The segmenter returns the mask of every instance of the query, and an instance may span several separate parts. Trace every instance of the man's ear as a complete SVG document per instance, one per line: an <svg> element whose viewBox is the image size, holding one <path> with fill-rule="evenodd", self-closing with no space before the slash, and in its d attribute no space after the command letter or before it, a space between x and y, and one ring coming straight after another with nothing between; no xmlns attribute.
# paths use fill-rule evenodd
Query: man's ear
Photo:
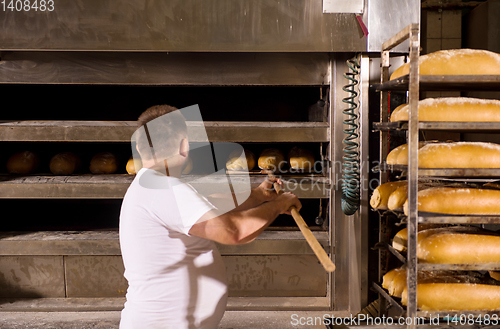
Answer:
<svg viewBox="0 0 500 329"><path fill-rule="evenodd" d="M180 143L179 154L184 157L187 157L189 152L189 143L187 139L185 138L183 138Z"/></svg>

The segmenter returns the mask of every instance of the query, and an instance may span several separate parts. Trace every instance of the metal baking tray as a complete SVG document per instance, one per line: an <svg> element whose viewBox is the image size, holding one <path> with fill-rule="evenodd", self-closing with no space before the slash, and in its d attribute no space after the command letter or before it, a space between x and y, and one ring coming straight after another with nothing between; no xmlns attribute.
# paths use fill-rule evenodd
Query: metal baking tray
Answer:
<svg viewBox="0 0 500 329"><path fill-rule="evenodd" d="M422 212L419 212L418 223L424 223L461 224L500 224L500 216L480 215L460 215L438 214Z"/></svg>
<svg viewBox="0 0 500 329"><path fill-rule="evenodd" d="M451 91L474 90L484 90L495 91L500 89L500 75L420 75L419 78L420 83L419 87L420 91ZM407 75L399 78L382 83L373 85L376 91L407 91L409 83L409 76Z"/></svg>
<svg viewBox="0 0 500 329"><path fill-rule="evenodd" d="M480 271L493 270L497 271L500 270L500 263L494 263L472 264L440 264L422 263L418 262L418 270L434 271L435 270L445 270L468 271Z"/></svg>
<svg viewBox="0 0 500 329"><path fill-rule="evenodd" d="M431 168L433 169L425 168L419 168L418 171L419 176L432 176L455 177L500 177L500 168ZM372 169L373 172L386 171L401 171L405 172L409 170L407 165L389 165L384 162L380 165L376 166Z"/></svg>
<svg viewBox="0 0 500 329"><path fill-rule="evenodd" d="M437 130L458 131L462 132L481 131L500 131L500 122L457 122L453 121L445 122L421 121L417 124L420 130ZM374 131L383 131L406 130L408 129L408 121L397 121L395 122L374 122L372 127Z"/></svg>

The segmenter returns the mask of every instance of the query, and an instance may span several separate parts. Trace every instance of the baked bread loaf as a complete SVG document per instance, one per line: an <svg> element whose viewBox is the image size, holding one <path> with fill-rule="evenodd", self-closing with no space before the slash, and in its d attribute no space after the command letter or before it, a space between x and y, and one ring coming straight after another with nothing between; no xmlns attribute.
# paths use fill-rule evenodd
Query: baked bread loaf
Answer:
<svg viewBox="0 0 500 329"><path fill-rule="evenodd" d="M132 155L128 161L127 162L126 166L126 170L128 174L133 175L137 174L137 173L142 167L142 161L139 159L135 160Z"/></svg>
<svg viewBox="0 0 500 329"><path fill-rule="evenodd" d="M396 268L389 271L383 276L382 281L382 287L386 289L389 289L395 277L401 272L405 273L406 275L406 267L404 264L402 267Z"/></svg>
<svg viewBox="0 0 500 329"><path fill-rule="evenodd" d="M500 100L459 97L451 97L449 98L430 98L419 101L418 106L418 117L420 121L434 121L467 122L500 122ZM391 115L390 121L409 121L409 105L405 104L396 108Z"/></svg>
<svg viewBox="0 0 500 329"><path fill-rule="evenodd" d="M500 168L500 145L492 143L480 142L434 142L427 143L419 148L419 168ZM388 156L386 162L389 164L408 165L408 150L405 144L394 149ZM396 150L396 155L390 154Z"/></svg>
<svg viewBox="0 0 500 329"><path fill-rule="evenodd" d="M288 160L290 168L298 170L304 170L309 171L313 168L315 160L313 153L309 150L301 148L295 146L289 151L288 156Z"/></svg>
<svg viewBox="0 0 500 329"><path fill-rule="evenodd" d="M372 195L370 199L370 205L373 209L380 210L384 210L388 209L388 200L391 194L397 189L402 186L404 186L408 183L405 181L395 181L393 182L389 182L382 184L375 188Z"/></svg>
<svg viewBox="0 0 500 329"><path fill-rule="evenodd" d="M285 162L285 158L283 153L279 149L273 148L269 148L262 151L258 160L258 167L261 169L276 171L280 170L284 166Z"/></svg>
<svg viewBox="0 0 500 329"><path fill-rule="evenodd" d="M497 281L500 281L500 272L498 271L488 271L489 274L491 278L492 278Z"/></svg>
<svg viewBox="0 0 500 329"><path fill-rule="evenodd" d="M461 275L457 272L451 271L417 271L417 281L420 283L470 283L470 280L474 282L478 279L467 275ZM394 278L388 288L389 295L396 297L401 298L403 292L407 286L407 274L406 270L399 272Z"/></svg>
<svg viewBox="0 0 500 329"><path fill-rule="evenodd" d="M77 171L81 165L81 161L79 157L75 154L71 152L63 152L57 154L52 157L49 164L49 168L51 172L55 175L70 175Z"/></svg>
<svg viewBox="0 0 500 329"><path fill-rule="evenodd" d="M117 163L117 159L115 155L109 152L102 152L95 155L92 159L90 163L90 167L89 168L91 173L96 174L112 174L116 172L118 167Z"/></svg>
<svg viewBox="0 0 500 329"><path fill-rule="evenodd" d="M242 155L241 150L236 150L230 153L226 165L227 170L243 170L248 171L252 170L255 166L255 155L249 150L245 149L244 154L245 158L241 157Z"/></svg>
<svg viewBox="0 0 500 329"><path fill-rule="evenodd" d="M38 169L39 164L39 160L38 156L34 153L30 151L22 151L24 152L19 152L12 155L8 160L6 166L8 172L14 174L30 174L34 172Z"/></svg>
<svg viewBox="0 0 500 329"><path fill-rule="evenodd" d="M469 233L459 233L451 231L443 232L433 234L423 239L418 239L417 250L417 255L418 259L429 263L452 264L473 264L496 263L500 263L500 236L496 235L477 232Z"/></svg>
<svg viewBox="0 0 500 329"><path fill-rule="evenodd" d="M500 286L487 284L465 283L422 283L417 285L417 308L423 311L461 311L484 310L492 311L496 310L500 310ZM403 305L407 305L407 289L404 289L401 301Z"/></svg>
<svg viewBox="0 0 500 329"><path fill-rule="evenodd" d="M442 50L427 54L419 57L419 75L500 75L500 54L486 50L470 49L453 49L449 50ZM394 71L390 78L392 80L409 74L409 63L406 63Z"/></svg>
<svg viewBox="0 0 500 329"><path fill-rule="evenodd" d="M407 228L404 228L396 233L393 239L392 244L393 248L401 252L406 252L407 248L407 241L408 239ZM433 234L438 232L441 230L432 230L438 228L442 228L442 230L446 230L445 226L447 224L418 224L417 231L418 229L418 235L417 239L423 239L426 234ZM462 227L449 227L448 229L452 230L457 229ZM421 233L424 231L429 231L426 233Z"/></svg>
<svg viewBox="0 0 500 329"><path fill-rule="evenodd" d="M408 144L404 144L395 148L388 154L386 159L386 163L390 165L408 165ZM419 142L419 150L424 146L429 143L433 143L429 141L430 142Z"/></svg>
<svg viewBox="0 0 500 329"><path fill-rule="evenodd" d="M500 215L500 190L490 189L468 188L442 187L433 187L418 192L418 210L421 211L447 214L462 215ZM404 205L404 213L408 216L408 202L406 201Z"/></svg>

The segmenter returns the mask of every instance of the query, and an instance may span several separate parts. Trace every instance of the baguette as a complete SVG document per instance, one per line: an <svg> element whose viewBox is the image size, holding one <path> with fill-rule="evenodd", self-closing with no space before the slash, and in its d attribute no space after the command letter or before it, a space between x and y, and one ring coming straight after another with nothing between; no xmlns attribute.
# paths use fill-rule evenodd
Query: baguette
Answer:
<svg viewBox="0 0 500 329"><path fill-rule="evenodd" d="M406 273L406 266L401 266L403 267L393 269L389 271L383 276L382 285L383 288L387 289L391 286L392 282L394 279L398 274L398 273L402 272Z"/></svg>
<svg viewBox="0 0 500 329"><path fill-rule="evenodd" d="M467 227L454 227L442 228L447 224L419 224L417 228L418 230L418 235L417 239L422 239L426 236L439 232L441 230L434 230L440 228L444 230L448 229L453 230L460 228L467 229ZM396 233L393 239L392 244L393 248L401 252L406 252L407 248L407 241L408 239L407 228L404 228Z"/></svg>
<svg viewBox="0 0 500 329"><path fill-rule="evenodd" d="M492 51L473 49L452 49L450 50L442 50L427 54L419 57L419 74L422 75L500 75L500 55ZM409 74L409 63L406 63L394 71L389 80L397 79L402 76Z"/></svg>
<svg viewBox="0 0 500 329"><path fill-rule="evenodd" d="M496 310L500 310L500 286L484 284L466 283L423 283L417 285L417 307L423 311L461 311L484 310L492 311ZM407 305L407 289L405 288L403 292L401 301L403 305Z"/></svg>
<svg viewBox="0 0 500 329"><path fill-rule="evenodd" d="M478 281L477 278L471 276L458 274L458 272L450 271L417 271L417 281L420 283L468 283ZM406 270L398 272L392 281L388 289L389 295L396 297L401 298L403 292L407 285L407 274Z"/></svg>
<svg viewBox="0 0 500 329"><path fill-rule="evenodd" d="M374 190L370 200L370 204L373 209L380 210L384 210L388 209L388 200L391 194L398 188L407 184L406 181L396 181L394 182L388 182L380 185Z"/></svg>
<svg viewBox="0 0 500 329"><path fill-rule="evenodd" d="M465 122L500 122L500 100L459 97L451 97L449 98L430 98L419 101L418 106L418 117L420 121L442 121ZM390 121L408 121L409 115L409 104L404 104L397 107L390 116Z"/></svg>
<svg viewBox="0 0 500 329"><path fill-rule="evenodd" d="M488 271L489 274L491 278L492 278L497 281L500 281L500 272L498 271L490 271L492 270Z"/></svg>
<svg viewBox="0 0 500 329"><path fill-rule="evenodd" d="M395 148L388 154L386 159L386 163L392 165L408 165L408 144L404 144ZM419 142L419 149L420 149L424 146L430 142Z"/></svg>
<svg viewBox="0 0 500 329"><path fill-rule="evenodd" d="M496 235L475 233L459 233L458 232L444 232L436 233L418 241L417 248L417 256L419 260L430 263L451 264L473 264L496 263L500 263L500 236Z"/></svg>
<svg viewBox="0 0 500 329"><path fill-rule="evenodd" d="M387 205L389 210L403 210L403 206L407 199L408 189L408 185L406 184L399 187L394 191L390 195L388 199ZM437 186L442 185L441 183L425 182L418 182L418 191Z"/></svg>
<svg viewBox="0 0 500 329"><path fill-rule="evenodd" d="M500 215L500 190L490 189L468 188L440 187L433 187L418 192L418 210L420 211L458 215ZM408 201L406 201L403 207L405 215L409 215L408 206Z"/></svg>
<svg viewBox="0 0 500 329"><path fill-rule="evenodd" d="M500 145L492 143L480 142L437 142L435 143L427 143L419 148L418 156L419 168L500 168ZM397 153L397 158L388 154L386 162L389 164L408 165L408 151L405 143L392 151L401 148Z"/></svg>

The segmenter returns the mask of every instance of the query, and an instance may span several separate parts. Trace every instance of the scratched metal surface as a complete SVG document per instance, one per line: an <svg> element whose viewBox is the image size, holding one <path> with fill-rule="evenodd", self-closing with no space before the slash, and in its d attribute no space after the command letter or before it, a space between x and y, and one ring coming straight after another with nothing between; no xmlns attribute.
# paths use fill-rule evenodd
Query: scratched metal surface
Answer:
<svg viewBox="0 0 500 329"><path fill-rule="evenodd" d="M363 38L354 14L323 14L322 0L284 0L280 1L270 0L259 1L245 0L232 1L224 0L174 0L168 1L150 0L90 0L80 1L56 0L53 11L4 11L0 9L0 24L2 28L0 39L0 50L80 50L113 51L117 50L132 51L338 51L362 51L366 49L366 38Z"/></svg>

